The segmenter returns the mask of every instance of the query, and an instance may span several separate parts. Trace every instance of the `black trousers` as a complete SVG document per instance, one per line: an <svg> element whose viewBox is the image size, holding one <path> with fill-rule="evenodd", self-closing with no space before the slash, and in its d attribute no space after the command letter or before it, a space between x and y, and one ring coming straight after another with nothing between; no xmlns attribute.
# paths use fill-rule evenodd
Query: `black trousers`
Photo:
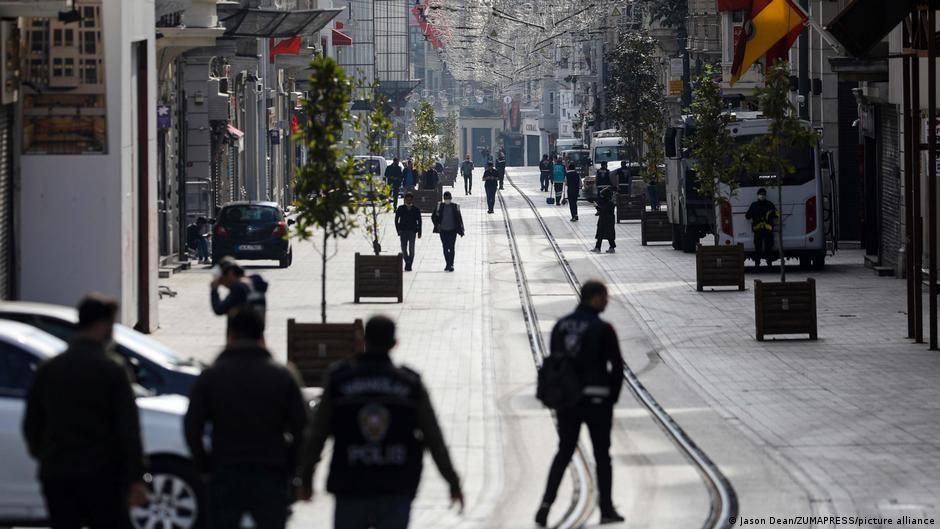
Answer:
<svg viewBox="0 0 940 529"><path fill-rule="evenodd" d="M611 239L607 239L609 243L609 246L611 249L616 248L616 244L614 239L612 237ZM596 247L599 251L600 250L602 246L603 239L596 239Z"/></svg>
<svg viewBox="0 0 940 529"><path fill-rule="evenodd" d="M578 219L578 205L577 203L579 194L577 190L572 191L572 190L569 186L568 191L568 203L572 219Z"/></svg>
<svg viewBox="0 0 940 529"><path fill-rule="evenodd" d="M85 476L78 478L42 479L42 490L45 497L51 529L79 529L86 527L93 529L126 529L130 527L126 491L117 479L110 479L98 476Z"/></svg>
<svg viewBox="0 0 940 529"><path fill-rule="evenodd" d="M465 176L463 177L465 190L465 193L470 194L472 191L472 183L473 179L471 174L471 176Z"/></svg>
<svg viewBox="0 0 940 529"><path fill-rule="evenodd" d="M756 256L755 261L756 265L759 266L761 259L766 259L768 265L770 265L772 260L773 255L772 254L774 246L774 232L767 230L758 230L753 232L754 243Z"/></svg>
<svg viewBox="0 0 940 529"><path fill-rule="evenodd" d="M288 472L274 468L223 468L212 470L209 489L209 526L213 529L239 529L245 512L250 514L257 528L283 529L286 524L288 512L289 484Z"/></svg>
<svg viewBox="0 0 940 529"><path fill-rule="evenodd" d="M491 180L484 183L487 200L487 207L488 211L493 211L495 206L496 196L498 185L496 181Z"/></svg>
<svg viewBox="0 0 940 529"><path fill-rule="evenodd" d="M612 510L612 467L609 453L612 424L613 406L610 402L593 403L589 398L582 398L581 402L572 408L558 411L557 416L559 439L558 449L551 466L542 503L549 504L554 502L566 468L570 462L576 448L582 423L588 426L596 462L596 471L598 483L599 503L602 512Z"/></svg>
<svg viewBox="0 0 940 529"><path fill-rule="evenodd" d="M548 191L551 180L551 173L547 172L540 172L540 190L544 192L544 191Z"/></svg>
<svg viewBox="0 0 940 529"><path fill-rule="evenodd" d="M505 168L501 168L503 169L497 169L497 175L498 179L499 189L503 189L504 187Z"/></svg>
<svg viewBox="0 0 940 529"><path fill-rule="evenodd" d="M455 254L455 243L458 235L456 231L441 231L440 236L442 244L445 261L447 267L453 267Z"/></svg>
<svg viewBox="0 0 940 529"><path fill-rule="evenodd" d="M556 206L561 206L562 202L561 198L564 187L564 183L554 183L554 190L556 202L555 203Z"/></svg>
<svg viewBox="0 0 940 529"><path fill-rule="evenodd" d="M404 263L407 268L411 268L414 260L416 238L418 233L414 232L402 231L399 235Z"/></svg>

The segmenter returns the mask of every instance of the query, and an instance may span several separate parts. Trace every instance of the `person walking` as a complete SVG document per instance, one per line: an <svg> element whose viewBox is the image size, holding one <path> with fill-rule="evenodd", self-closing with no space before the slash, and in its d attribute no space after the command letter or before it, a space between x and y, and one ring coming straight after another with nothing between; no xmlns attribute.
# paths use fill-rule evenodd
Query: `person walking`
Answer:
<svg viewBox="0 0 940 529"><path fill-rule="evenodd" d="M615 244L616 226L613 198L613 190L608 186L599 192L595 206L598 218L595 239L596 237L596 246L592 251L596 253L600 253L602 245L602 241L606 239L609 243L609 248L606 253L615 253L616 243Z"/></svg>
<svg viewBox="0 0 940 529"><path fill-rule="evenodd" d="M432 215L432 222L434 226L434 232L439 234L441 239L445 261L445 271L454 272L455 247L457 236L464 237L464 225L459 206L452 202L452 193L448 191L443 193L443 200L435 209Z"/></svg>
<svg viewBox="0 0 940 529"><path fill-rule="evenodd" d="M332 459L326 487L335 497L334 529L407 529L412 505L421 478L424 450L428 450L441 474L448 483L450 500L462 513L464 500L459 478L452 463L428 393L418 373L406 367L393 365L389 352L397 345L395 322L383 316L374 316L365 325L365 351L351 359L340 361L330 370L313 417L310 443L306 452L308 462L303 477L303 500L313 499L313 477L327 438L333 437Z"/></svg>
<svg viewBox="0 0 940 529"><path fill-rule="evenodd" d="M115 529L129 527L129 507L144 506L149 500L144 482L145 467L137 406L127 369L120 358L109 351L118 307L117 301L92 293L78 303L78 330L65 352L40 365L34 374L26 396L26 407L22 428L29 454L38 461L38 474L51 529L75 529L86 526L92 529Z"/></svg>
<svg viewBox="0 0 940 529"><path fill-rule="evenodd" d="M417 175L414 169L412 159L409 158L407 161L403 170L402 180L402 184L405 191L414 191L417 184Z"/></svg>
<svg viewBox="0 0 940 529"><path fill-rule="evenodd" d="M765 259L768 266L772 266L774 243L774 224L777 217L777 209L772 201L767 200L767 193L765 188L760 188L757 192L757 200L751 203L744 217L751 221L755 253L755 271L760 268L761 259Z"/></svg>
<svg viewBox="0 0 940 529"><path fill-rule="evenodd" d="M187 226L187 246L196 251L198 264L209 264L209 254L208 238L209 234L209 225L206 217L198 217L195 222Z"/></svg>
<svg viewBox="0 0 940 529"><path fill-rule="evenodd" d="M568 164L568 170L565 175L566 181L568 203L572 222L576 222L579 220L578 215L578 199L580 195L581 180L580 175L573 160Z"/></svg>
<svg viewBox="0 0 940 529"><path fill-rule="evenodd" d="M482 178L486 195L487 205L487 212L490 214L494 213L494 210L496 198L496 193L498 189L498 173L494 168L492 162L488 162Z"/></svg>
<svg viewBox="0 0 940 529"><path fill-rule="evenodd" d="M465 190L465 195L472 195L472 181L474 165L469 154L467 154L460 168L462 177L463 177Z"/></svg>
<svg viewBox="0 0 940 529"><path fill-rule="evenodd" d="M397 209L395 215L395 227L400 239L402 253L404 261L404 271L412 271L412 267L414 259L416 238L420 239L422 232L422 215L420 209L413 204L413 196L411 192L404 195L404 204Z"/></svg>
<svg viewBox="0 0 940 529"><path fill-rule="evenodd" d="M540 176L540 191L545 192L549 190L549 186L551 179L551 175L552 165L548 155L544 154L539 164Z"/></svg>
<svg viewBox="0 0 940 529"><path fill-rule="evenodd" d="M212 529L240 529L245 514L251 515L255 527L275 529L285 528L292 483L296 494L300 484L301 459L307 416L307 406L301 392L299 378L292 370L273 359L264 344L264 318L256 310L243 306L235 309L228 321L226 347L211 366L205 369L194 382L184 423L185 439L196 467L209 477L208 518ZM210 445L204 442L209 435Z"/></svg>
<svg viewBox="0 0 940 529"><path fill-rule="evenodd" d="M399 162L399 158L395 157L390 165L386 169L384 174L386 182L391 188L391 192L393 199L393 209L397 210L398 206L399 194L401 187L403 174L403 170Z"/></svg>
<svg viewBox="0 0 940 529"><path fill-rule="evenodd" d="M553 189L555 196L555 206L562 206L562 194L563 194L566 177L566 172L562 160L559 158L553 168L553 174L552 178L554 189Z"/></svg>
<svg viewBox="0 0 940 529"><path fill-rule="evenodd" d="M503 149L499 149L497 156L495 166L497 173L498 180L499 186L499 190L504 190L504 181L506 169L506 159L505 154Z"/></svg>
<svg viewBox="0 0 940 529"><path fill-rule="evenodd" d="M231 256L224 256L219 262L215 270L213 279L210 284L211 293L210 298L212 309L216 315L223 315L230 314L233 309L245 305L249 305L259 312L263 318L266 308L266 299L265 295L268 285L260 275L256 274L246 278L244 270ZM228 291L226 298L222 300L219 290L219 286L224 286Z"/></svg>
<svg viewBox="0 0 940 529"><path fill-rule="evenodd" d="M606 286L598 281L590 280L583 285L580 292L581 300L577 309L557 322L552 331L550 342L551 354L571 358L579 375L579 381L583 389L580 399L573 405L556 411L559 440L558 449L551 466L544 495L535 517L536 525L546 527L549 512L566 469L577 446L582 423L587 425L592 443L596 468L601 524L620 522L625 519L616 511L612 501L612 467L609 453L614 405L618 400L622 385L623 362L616 333L612 326L598 317L607 307L608 297Z"/></svg>

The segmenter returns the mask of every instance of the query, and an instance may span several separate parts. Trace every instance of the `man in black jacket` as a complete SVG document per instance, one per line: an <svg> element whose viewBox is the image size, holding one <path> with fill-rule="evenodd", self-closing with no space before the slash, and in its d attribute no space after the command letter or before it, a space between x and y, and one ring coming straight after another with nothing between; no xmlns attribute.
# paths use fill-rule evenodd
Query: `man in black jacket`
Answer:
<svg viewBox="0 0 940 529"><path fill-rule="evenodd" d="M439 233L442 243L445 260L445 271L454 272L455 246L457 236L464 237L464 225L459 206L452 202L452 196L450 192L443 192L443 201L439 203L432 214L432 221L435 232Z"/></svg>
<svg viewBox="0 0 940 529"><path fill-rule="evenodd" d="M581 178L574 161L570 161L566 173L566 178L567 196L569 208L571 215L571 221L574 222L578 221L578 206L577 202L580 194Z"/></svg>
<svg viewBox="0 0 940 529"><path fill-rule="evenodd" d="M404 196L404 204L397 209L395 215L395 227L400 239L405 271L412 271L412 267L414 259L416 237L420 240L422 231L422 215L420 209L413 204L413 195L407 192Z"/></svg>
<svg viewBox="0 0 940 529"><path fill-rule="evenodd" d="M498 173L494 168L492 162L487 162L482 178L486 195L487 207L487 213L492 214L494 213L495 204L498 187Z"/></svg>
<svg viewBox="0 0 940 529"><path fill-rule="evenodd" d="M497 173L499 185L499 190L504 190L504 180L506 169L506 159L504 151L500 149L497 156L495 166Z"/></svg>
<svg viewBox="0 0 940 529"><path fill-rule="evenodd" d="M291 482L299 486L300 458L306 423L307 406L302 396L297 376L291 370L275 361L264 345L264 321L258 312L248 307L234 309L228 322L227 345L212 366L203 371L193 384L189 406L184 422L185 437L197 467L210 475L209 516L213 528L238 529L245 513L250 514L256 527L276 529L285 527ZM207 450L204 439L211 424L211 450Z"/></svg>
<svg viewBox="0 0 940 529"><path fill-rule="evenodd" d="M767 200L766 189L760 188L757 193L757 200L750 205L744 217L751 221L755 254L755 270L759 269L761 260L765 259L768 266L772 265L774 242L774 224L777 217L777 211L773 202Z"/></svg>
<svg viewBox="0 0 940 529"><path fill-rule="evenodd" d="M540 191L544 192L548 190L551 180L552 165L548 155L544 154L539 164L540 176Z"/></svg>
<svg viewBox="0 0 940 529"><path fill-rule="evenodd" d="M616 333L610 324L600 319L599 314L607 307L608 297L606 286L597 281L588 281L581 287L581 303L575 311L557 322L552 331L550 345L552 353L573 357L583 389L581 400L572 407L557 410L557 426L559 434L559 445L550 470L544 496L535 518L536 523L542 527L546 526L549 510L556 497L559 485L576 448L582 422L588 426L594 452L602 524L618 522L625 520L615 509L612 500L612 470L609 452L614 403L618 400L622 385L623 373L623 362Z"/></svg>
<svg viewBox="0 0 940 529"><path fill-rule="evenodd" d="M461 165L461 174L464 180L465 192L466 195L472 195L472 181L474 165L469 154L467 154L464 161Z"/></svg>
<svg viewBox="0 0 940 529"><path fill-rule="evenodd" d="M387 184L391 187L391 191L393 199L393 209L397 209L399 194L402 182L403 171L399 162L399 158L395 157L392 163L386 168L384 176Z"/></svg>
<svg viewBox="0 0 940 529"><path fill-rule="evenodd" d="M39 461L39 476L52 529L67 529L88 526L94 529L126 527L128 521L128 507L146 505L147 492L144 482L144 462L137 407L127 370L118 357L105 350L110 341L118 307L115 301L99 295L91 295L80 301L78 329L67 350L39 367L28 390L23 431L30 454Z"/></svg>
<svg viewBox="0 0 940 529"><path fill-rule="evenodd" d="M313 496L313 475L327 439L332 436L334 440L327 490L336 496L334 529L361 529L372 527L383 529L406 529L409 522L411 505L419 485L425 447L429 450L438 469L449 485L451 503L463 508L463 497L458 476L454 469L428 394L418 374L408 368L395 366L388 355L396 345L394 321L378 315L369 320L365 327L366 351L352 359L336 363L329 374L313 418L310 446L307 451L309 465L304 473L303 497L308 500Z"/></svg>

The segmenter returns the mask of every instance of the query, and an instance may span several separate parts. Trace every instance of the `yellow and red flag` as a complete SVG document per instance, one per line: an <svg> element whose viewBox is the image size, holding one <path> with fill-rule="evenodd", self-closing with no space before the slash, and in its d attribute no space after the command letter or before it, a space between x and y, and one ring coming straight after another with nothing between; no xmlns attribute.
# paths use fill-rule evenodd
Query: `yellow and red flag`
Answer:
<svg viewBox="0 0 940 529"><path fill-rule="evenodd" d="M752 0L749 18L745 24L744 33L737 44L732 69L731 85L735 84L740 78L761 56L767 55L768 66L776 59L785 57L788 51L793 45L808 21L806 13L791 0Z"/></svg>

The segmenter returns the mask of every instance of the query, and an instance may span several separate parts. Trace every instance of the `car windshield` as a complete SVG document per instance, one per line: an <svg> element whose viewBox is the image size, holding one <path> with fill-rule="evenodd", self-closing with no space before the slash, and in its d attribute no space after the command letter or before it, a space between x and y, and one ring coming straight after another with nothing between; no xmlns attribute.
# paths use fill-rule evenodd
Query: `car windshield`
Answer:
<svg viewBox="0 0 940 529"><path fill-rule="evenodd" d="M231 206L225 209L221 215L223 223L228 224L237 223L266 222L274 222L282 220L282 215L276 208L267 206L246 205L244 206Z"/></svg>
<svg viewBox="0 0 940 529"><path fill-rule="evenodd" d="M590 157L589 151L565 151L564 156L570 161L574 161L578 165L586 164Z"/></svg>
<svg viewBox="0 0 940 529"><path fill-rule="evenodd" d="M636 158L633 154L633 149L626 146L608 146L606 147L596 147L594 150L594 163L609 162L614 162L623 160L630 161L636 160Z"/></svg>
<svg viewBox="0 0 940 529"><path fill-rule="evenodd" d="M191 365L193 361L182 358L177 352L156 340L118 323L114 328L115 340L122 346L156 363L165 365L178 366Z"/></svg>

